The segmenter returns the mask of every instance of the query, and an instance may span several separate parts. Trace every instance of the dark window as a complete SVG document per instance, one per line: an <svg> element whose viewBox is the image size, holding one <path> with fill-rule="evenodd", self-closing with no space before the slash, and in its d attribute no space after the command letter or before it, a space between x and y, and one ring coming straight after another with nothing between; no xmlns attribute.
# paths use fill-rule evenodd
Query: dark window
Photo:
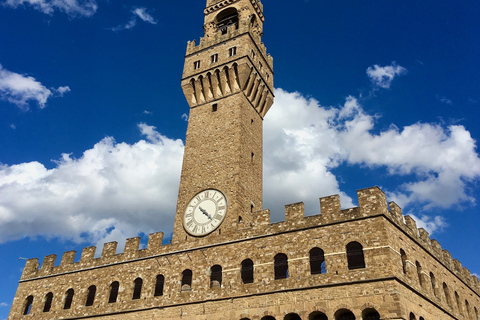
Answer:
<svg viewBox="0 0 480 320"><path fill-rule="evenodd" d="M422 273L422 268L419 262L417 260L416 262L417 274L419 281L420 284L423 288Z"/></svg>
<svg viewBox="0 0 480 320"><path fill-rule="evenodd" d="M348 265L348 269L353 270L351 269L365 268L365 262L364 257L363 248L361 244L357 242L351 242L346 246L347 254Z"/></svg>
<svg viewBox="0 0 480 320"><path fill-rule="evenodd" d="M426 320L422 317L420 317L419 320Z"/></svg>
<svg viewBox="0 0 480 320"><path fill-rule="evenodd" d="M212 104L212 112L216 112L218 109L218 105L216 104Z"/></svg>
<svg viewBox="0 0 480 320"><path fill-rule="evenodd" d="M88 288L88 290L87 299L85 305L86 306L92 306L94 303L96 292L96 286L93 285Z"/></svg>
<svg viewBox="0 0 480 320"><path fill-rule="evenodd" d="M188 269L182 272L181 290L184 291L191 291L192 279L192 271Z"/></svg>
<svg viewBox="0 0 480 320"><path fill-rule="evenodd" d="M449 306L452 307L452 306L450 298L449 289L446 283L443 283L443 289L446 301Z"/></svg>
<svg viewBox="0 0 480 320"><path fill-rule="evenodd" d="M24 310L23 315L27 315L30 314L34 298L33 296L28 296L26 299L25 303L25 307Z"/></svg>
<svg viewBox="0 0 480 320"><path fill-rule="evenodd" d="M431 272L430 271L430 276L432 288L434 295L437 296L437 285L435 277L433 273Z"/></svg>
<svg viewBox="0 0 480 320"><path fill-rule="evenodd" d="M412 313L410 313L409 319L412 320L416 320L416 318L414 314Z"/></svg>
<svg viewBox="0 0 480 320"><path fill-rule="evenodd" d="M402 248L400 251L402 263L403 273L406 274L407 272L407 257L405 252Z"/></svg>
<svg viewBox="0 0 480 320"><path fill-rule="evenodd" d="M300 316L298 314L294 313L289 313L291 314L287 314L284 318L284 320L301 320Z"/></svg>
<svg viewBox="0 0 480 320"><path fill-rule="evenodd" d="M463 315L463 312L462 307L460 302L460 298L457 292L455 290L455 293L454 293L456 301L457 307L459 311L459 313Z"/></svg>
<svg viewBox="0 0 480 320"><path fill-rule="evenodd" d="M221 287L222 281L222 267L219 265L215 265L211 268L210 285L211 288L216 287Z"/></svg>
<svg viewBox="0 0 480 320"><path fill-rule="evenodd" d="M254 265L252 260L248 259L242 261L241 266L241 275L242 281L244 284L253 283L254 279Z"/></svg>
<svg viewBox="0 0 480 320"><path fill-rule="evenodd" d="M72 304L74 294L74 290L73 289L69 289L68 291L67 289L66 296L64 305L64 309L70 309Z"/></svg>
<svg viewBox="0 0 480 320"><path fill-rule="evenodd" d="M368 310L364 310L362 317L363 320L380 320L380 316L378 312L374 309L366 309Z"/></svg>
<svg viewBox="0 0 480 320"><path fill-rule="evenodd" d="M163 275L158 275L156 279L155 291L154 296L161 296L163 295L164 281L165 280Z"/></svg>
<svg viewBox="0 0 480 320"><path fill-rule="evenodd" d="M326 273L324 254L324 251L321 249L316 247L316 248L311 249L309 253L310 257L310 268L311 274L319 274Z"/></svg>
<svg viewBox="0 0 480 320"><path fill-rule="evenodd" d="M324 313L317 311L312 313L311 313L308 318L308 320L328 320L328 318Z"/></svg>
<svg viewBox="0 0 480 320"><path fill-rule="evenodd" d="M338 311L337 311L335 315L335 320L355 320L355 316L354 315L350 310L343 309Z"/></svg>
<svg viewBox="0 0 480 320"><path fill-rule="evenodd" d="M45 298L45 302L43 312L49 312L51 309L51 307L53 299L53 292L52 294L51 292L47 294Z"/></svg>
<svg viewBox="0 0 480 320"><path fill-rule="evenodd" d="M260 319L262 320L276 320L274 317L270 316L265 316Z"/></svg>
<svg viewBox="0 0 480 320"><path fill-rule="evenodd" d="M235 56L237 53L237 47L233 47L229 49L229 57Z"/></svg>
<svg viewBox="0 0 480 320"><path fill-rule="evenodd" d="M477 308L475 306L474 308L475 320L480 320L480 319Z"/></svg>
<svg viewBox="0 0 480 320"><path fill-rule="evenodd" d="M275 256L274 261L274 272L275 280L281 279L285 279L289 277L288 268L288 259L286 255L281 253Z"/></svg>
<svg viewBox="0 0 480 320"><path fill-rule="evenodd" d="M255 59L256 54L254 50L251 50L251 53L252 59Z"/></svg>
<svg viewBox="0 0 480 320"><path fill-rule="evenodd" d="M469 318L471 317L470 314L470 308L469 304L467 300L465 300L465 305L467 317Z"/></svg>
<svg viewBox="0 0 480 320"><path fill-rule="evenodd" d="M200 68L200 60L196 61L194 63L194 69L196 70Z"/></svg>
<svg viewBox="0 0 480 320"><path fill-rule="evenodd" d="M141 295L142 288L143 282L144 281L140 278L138 278L134 280L134 289L133 293L132 300L135 300L140 299Z"/></svg>
<svg viewBox="0 0 480 320"><path fill-rule="evenodd" d="M110 287L110 293L108 303L113 303L117 302L117 300L119 289L119 282L116 281L112 283Z"/></svg>
<svg viewBox="0 0 480 320"><path fill-rule="evenodd" d="M218 62L218 54L213 54L211 57L211 62L212 64Z"/></svg>
<svg viewBox="0 0 480 320"><path fill-rule="evenodd" d="M217 28L221 31L222 35L227 33L227 28L232 25L235 25L235 28L238 29L238 13L236 9L237 8L227 8L218 14L216 18L216 24Z"/></svg>

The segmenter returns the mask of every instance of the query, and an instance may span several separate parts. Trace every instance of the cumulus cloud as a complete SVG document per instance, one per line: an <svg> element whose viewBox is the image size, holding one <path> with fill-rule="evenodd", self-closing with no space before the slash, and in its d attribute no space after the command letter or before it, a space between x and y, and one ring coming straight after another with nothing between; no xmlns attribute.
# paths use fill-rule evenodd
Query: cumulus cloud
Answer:
<svg viewBox="0 0 480 320"><path fill-rule="evenodd" d="M4 5L9 7L16 8L22 6L28 5L41 12L47 14L53 14L57 10L63 12L72 17L89 17L93 15L96 11L98 7L95 0L5 0L3 3Z"/></svg>
<svg viewBox="0 0 480 320"><path fill-rule="evenodd" d="M172 140L158 133L155 128L141 123L139 129L146 139L133 144L118 143L109 137L105 138L77 159L68 154L63 154L61 159L57 160L55 168L47 169L43 164L36 162L0 166L0 242L40 235L48 237L58 237L78 242L101 243L108 240L125 241L125 238L135 236L140 232L147 233L162 230L169 231L173 224L183 153L183 144L181 140Z"/></svg>
<svg viewBox="0 0 480 320"><path fill-rule="evenodd" d="M41 109L45 108L48 99L55 93L61 96L65 93L70 91L70 87L60 87L56 89L53 88L49 89L33 77L12 72L4 68L0 64L0 98L16 105L23 110L29 110L29 101L36 102Z"/></svg>
<svg viewBox="0 0 480 320"><path fill-rule="evenodd" d="M382 67L376 64L372 67L369 67L366 72L375 88L382 88L386 89L390 88L391 83L396 76L402 75L407 73L407 70L403 67L398 65L393 61L392 64L387 66Z"/></svg>
<svg viewBox="0 0 480 320"><path fill-rule="evenodd" d="M147 9L143 7L137 7L139 8L135 8L131 11L133 15L132 16L129 21L124 24L111 28L111 30L116 32L119 31L126 30L134 28L137 24L137 19L139 18L143 21L152 24L157 24L157 21L152 17L150 13L148 13Z"/></svg>

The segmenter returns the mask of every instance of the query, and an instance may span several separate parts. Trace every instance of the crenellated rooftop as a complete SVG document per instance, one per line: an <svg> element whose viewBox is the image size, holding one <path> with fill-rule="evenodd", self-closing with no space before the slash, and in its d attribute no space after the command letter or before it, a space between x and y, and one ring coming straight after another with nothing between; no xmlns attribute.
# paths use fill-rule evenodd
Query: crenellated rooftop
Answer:
<svg viewBox="0 0 480 320"><path fill-rule="evenodd" d="M336 195L320 198L320 204L321 214L305 217L304 206L303 202L285 205L285 222L270 223L270 210L255 211L252 223L245 226L239 225L236 232L224 235L216 244L209 244L205 242L203 247L212 247L224 244L244 241L289 232L293 232L304 229L315 228L378 216L384 216L463 282L473 290L480 294L480 280L475 276L457 260L452 258L450 252L442 248L438 241L431 239L427 231L422 228L417 229L416 221L410 216L403 216L401 209L395 202L387 203L385 194L377 187L357 190L359 207L341 210L340 197ZM21 281L26 281L34 279L96 268L100 268L129 262L196 250L202 248L202 242L193 248L190 244L172 244L162 245L164 233L160 232L149 235L147 247L140 250L140 237L127 239L123 253L116 254L117 242L105 243L100 257L95 258L96 247L92 246L83 249L80 261L74 262L76 251L64 252L59 266L54 266L57 255L50 255L45 257L41 266L37 258L27 260L22 276Z"/></svg>

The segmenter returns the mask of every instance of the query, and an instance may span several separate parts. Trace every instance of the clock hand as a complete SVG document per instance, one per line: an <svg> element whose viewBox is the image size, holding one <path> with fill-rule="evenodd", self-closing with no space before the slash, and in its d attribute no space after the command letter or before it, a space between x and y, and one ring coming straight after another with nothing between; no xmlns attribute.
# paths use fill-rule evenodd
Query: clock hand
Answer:
<svg viewBox="0 0 480 320"><path fill-rule="evenodd" d="M207 211L200 207L199 206L200 211L205 215L211 220L212 220L211 216L209 215Z"/></svg>

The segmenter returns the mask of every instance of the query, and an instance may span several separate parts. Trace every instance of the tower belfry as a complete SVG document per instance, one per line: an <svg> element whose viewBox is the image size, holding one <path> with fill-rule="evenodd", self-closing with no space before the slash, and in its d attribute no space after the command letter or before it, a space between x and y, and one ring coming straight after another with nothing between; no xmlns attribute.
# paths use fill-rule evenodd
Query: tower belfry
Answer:
<svg viewBox="0 0 480 320"><path fill-rule="evenodd" d="M252 221L252 213L262 209L262 143L263 119L273 103L273 58L267 54L262 41L264 17L262 3L257 0L208 0L205 10L204 35L198 44L194 41L188 43L181 85L190 108L189 120L172 243L183 242L201 237L212 236L230 232L247 225Z"/></svg>

